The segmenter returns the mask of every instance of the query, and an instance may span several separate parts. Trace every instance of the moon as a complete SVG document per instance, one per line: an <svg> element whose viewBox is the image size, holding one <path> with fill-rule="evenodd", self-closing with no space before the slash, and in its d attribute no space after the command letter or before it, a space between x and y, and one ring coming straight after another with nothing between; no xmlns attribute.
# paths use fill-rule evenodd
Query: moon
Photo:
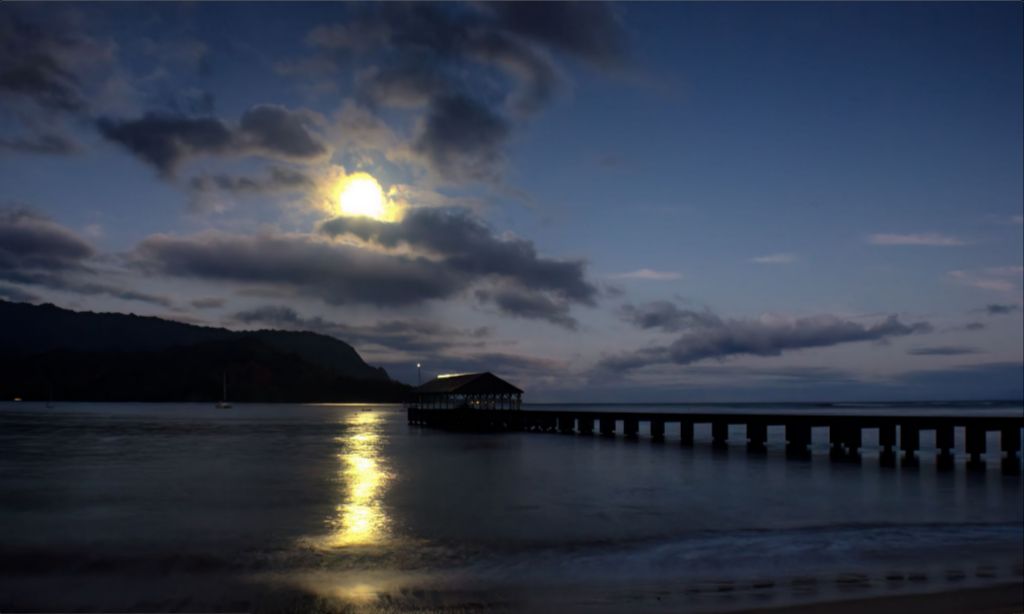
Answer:
<svg viewBox="0 0 1024 614"><path fill-rule="evenodd" d="M386 197L378 181L371 174L360 172L351 175L344 180L338 200L341 214L346 216L363 217L384 221L388 218L388 206Z"/></svg>

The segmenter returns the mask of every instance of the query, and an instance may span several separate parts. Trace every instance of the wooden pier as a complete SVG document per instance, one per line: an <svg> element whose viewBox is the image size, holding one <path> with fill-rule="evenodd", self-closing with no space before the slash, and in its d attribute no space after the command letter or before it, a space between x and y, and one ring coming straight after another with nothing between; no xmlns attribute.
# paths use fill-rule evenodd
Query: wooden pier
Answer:
<svg viewBox="0 0 1024 614"><path fill-rule="evenodd" d="M829 456L836 461L860 461L864 429L877 429L881 465L915 466L919 461L922 436L934 437L937 467L944 470L953 469L956 452L956 429L963 429L963 451L967 456L967 467L972 470L984 470L988 433L999 432L1002 471L1013 476L1021 473L1021 435L1024 428L1024 416L937 416L879 413L856 415L821 413L745 413L741 412L679 413L507 410L467 408L457 409L430 409L413 405L407 409L409 424L455 430L545 432L612 437L620 434L628 439L639 439L643 422L652 442L664 442L668 428L677 431L679 442L685 446L693 446L695 425L710 424L712 447L726 448L732 426L745 426L746 449L753 454L767 452L769 427L783 427L785 431L785 452L791 458L810 458L813 428L828 428Z"/></svg>

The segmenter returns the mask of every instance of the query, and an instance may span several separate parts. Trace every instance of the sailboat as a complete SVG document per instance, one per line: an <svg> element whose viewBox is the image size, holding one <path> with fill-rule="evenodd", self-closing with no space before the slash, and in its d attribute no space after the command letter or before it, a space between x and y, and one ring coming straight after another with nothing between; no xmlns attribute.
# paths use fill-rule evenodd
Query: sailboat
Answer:
<svg viewBox="0 0 1024 614"><path fill-rule="evenodd" d="M231 408L232 406L227 399L227 387L226 372L222 374L223 378L222 387L222 400L216 403L216 408Z"/></svg>

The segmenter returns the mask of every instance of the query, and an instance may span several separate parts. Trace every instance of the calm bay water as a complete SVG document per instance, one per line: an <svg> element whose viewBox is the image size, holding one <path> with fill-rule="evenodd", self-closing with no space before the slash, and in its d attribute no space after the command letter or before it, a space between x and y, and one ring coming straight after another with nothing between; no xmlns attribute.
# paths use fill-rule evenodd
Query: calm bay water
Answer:
<svg viewBox="0 0 1024 614"><path fill-rule="evenodd" d="M697 428L697 446L683 449L671 436L665 443L539 434L454 434L408 426L400 406L239 405L229 410L189 404L63 404L0 403L0 611L120 610L151 611L522 610L661 610L720 611L819 600L1020 581L1024 530L1021 477L1003 477L995 461L984 474L935 471L929 436L922 436L922 463L917 469L879 467L869 435L861 465L828 462L824 434L816 433L815 457L808 463L783 458L781 430L771 429L767 456L746 455L741 428L732 435L730 451L711 451L708 431ZM954 406L898 409L902 411L1020 413L1020 407ZM856 411L895 411L879 404ZM996 459L998 435L988 446Z"/></svg>

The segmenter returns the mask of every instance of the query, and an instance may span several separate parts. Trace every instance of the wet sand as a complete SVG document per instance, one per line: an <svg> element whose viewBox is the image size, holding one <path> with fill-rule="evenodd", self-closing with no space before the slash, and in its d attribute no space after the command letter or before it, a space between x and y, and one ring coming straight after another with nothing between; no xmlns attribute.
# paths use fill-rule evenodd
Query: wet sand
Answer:
<svg viewBox="0 0 1024 614"><path fill-rule="evenodd" d="M910 595L898 595L768 608L736 611L763 614L806 614L824 612L831 614L850 614L868 612L875 614L1006 614L1024 612L1024 581L988 587L975 588Z"/></svg>

